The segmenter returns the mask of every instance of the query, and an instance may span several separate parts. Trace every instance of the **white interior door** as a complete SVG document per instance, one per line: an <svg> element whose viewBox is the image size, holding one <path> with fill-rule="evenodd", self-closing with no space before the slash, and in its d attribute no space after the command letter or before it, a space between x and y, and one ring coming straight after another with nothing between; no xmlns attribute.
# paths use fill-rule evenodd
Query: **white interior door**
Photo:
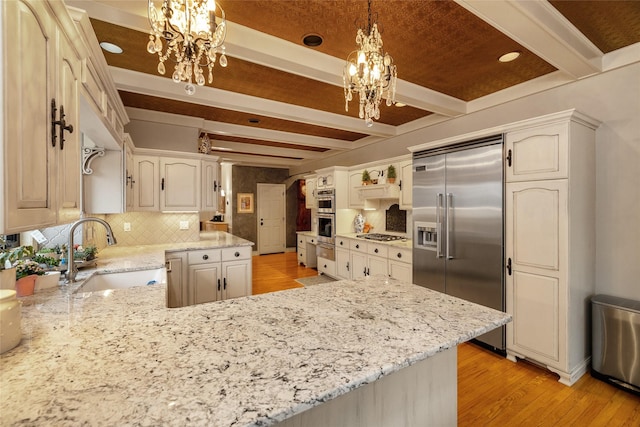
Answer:
<svg viewBox="0 0 640 427"><path fill-rule="evenodd" d="M263 254L284 252L285 248L285 231L286 203L285 194L286 188L284 184L257 184L257 200L256 205L257 209L258 233L258 253Z"/></svg>

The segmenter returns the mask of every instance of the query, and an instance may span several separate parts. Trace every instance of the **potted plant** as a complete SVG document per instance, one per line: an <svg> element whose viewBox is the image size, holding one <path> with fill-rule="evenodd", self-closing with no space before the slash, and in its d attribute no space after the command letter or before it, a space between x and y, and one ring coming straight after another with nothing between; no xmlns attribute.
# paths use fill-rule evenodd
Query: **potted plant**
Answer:
<svg viewBox="0 0 640 427"><path fill-rule="evenodd" d="M371 183L371 178L369 173L368 170L364 169L362 173L362 185L370 185Z"/></svg>
<svg viewBox="0 0 640 427"><path fill-rule="evenodd" d="M389 165L387 172L387 182L392 184L395 183L396 177L396 170L394 166L393 165Z"/></svg>
<svg viewBox="0 0 640 427"><path fill-rule="evenodd" d="M45 274L45 271L36 261L23 259L18 261L16 265L16 282L15 287L17 296L26 296L33 295L35 287L35 282L37 277Z"/></svg>

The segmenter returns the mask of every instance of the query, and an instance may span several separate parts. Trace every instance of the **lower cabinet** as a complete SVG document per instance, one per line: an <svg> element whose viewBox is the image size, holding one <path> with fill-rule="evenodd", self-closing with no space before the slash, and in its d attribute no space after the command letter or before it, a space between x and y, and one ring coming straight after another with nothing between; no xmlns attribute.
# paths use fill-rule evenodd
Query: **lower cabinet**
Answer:
<svg viewBox="0 0 640 427"><path fill-rule="evenodd" d="M179 307L251 295L252 291L252 276L251 247L240 247L207 249L179 252L168 254L166 258L168 275L167 303L169 307Z"/></svg>
<svg viewBox="0 0 640 427"><path fill-rule="evenodd" d="M298 263L310 268L317 268L317 263L316 250L317 238L314 236L310 236L305 234L309 232L301 232L297 234L297 249Z"/></svg>
<svg viewBox="0 0 640 427"><path fill-rule="evenodd" d="M336 264L335 260L331 260L321 257L317 257L317 269L319 274L324 274L332 277L336 277Z"/></svg>
<svg viewBox="0 0 640 427"><path fill-rule="evenodd" d="M339 237L336 240L336 276L341 279L354 279L376 275L383 275L406 282L412 282L412 249L379 243L367 242L357 239L350 239Z"/></svg>
<svg viewBox="0 0 640 427"><path fill-rule="evenodd" d="M389 275L390 277L404 282L413 283L412 276L412 248L390 248L388 261L389 271Z"/></svg>

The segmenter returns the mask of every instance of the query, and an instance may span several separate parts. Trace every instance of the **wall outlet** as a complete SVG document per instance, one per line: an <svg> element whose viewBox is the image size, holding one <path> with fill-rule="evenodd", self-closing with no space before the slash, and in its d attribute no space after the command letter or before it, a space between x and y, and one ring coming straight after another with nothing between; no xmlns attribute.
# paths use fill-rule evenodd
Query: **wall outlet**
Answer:
<svg viewBox="0 0 640 427"><path fill-rule="evenodd" d="M127 232L131 231L131 223L127 222L125 222L124 225L124 231Z"/></svg>
<svg viewBox="0 0 640 427"><path fill-rule="evenodd" d="M188 230L189 228L189 221L180 221L180 230Z"/></svg>

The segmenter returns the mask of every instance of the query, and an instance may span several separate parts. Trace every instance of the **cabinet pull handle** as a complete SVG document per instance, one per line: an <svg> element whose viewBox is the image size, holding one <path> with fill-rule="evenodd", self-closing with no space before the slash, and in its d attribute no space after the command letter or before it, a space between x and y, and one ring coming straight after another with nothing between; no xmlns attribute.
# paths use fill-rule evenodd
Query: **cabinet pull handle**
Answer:
<svg viewBox="0 0 640 427"><path fill-rule="evenodd" d="M167 273L171 273L172 272L172 268L171 261L166 261L165 266Z"/></svg>
<svg viewBox="0 0 640 427"><path fill-rule="evenodd" d="M217 181L214 180L214 187L213 191L216 192L218 187L217 185Z"/></svg>
<svg viewBox="0 0 640 427"><path fill-rule="evenodd" d="M347 271L351 270L350 269L349 262L347 262L346 267Z"/></svg>
<svg viewBox="0 0 640 427"><path fill-rule="evenodd" d="M65 118L66 116L64 112L64 106L60 106L60 119L55 121L55 116L57 108L56 107L55 99L52 99L52 105L51 103L52 111L52 145L54 148L56 143L55 130L55 126L60 126L59 130L60 144L60 149L63 150L64 148L64 131L67 131L72 134L74 130L73 125L69 124L67 125Z"/></svg>
<svg viewBox="0 0 640 427"><path fill-rule="evenodd" d="M507 262L507 266L506 266L508 274L510 277L512 274L512 262L511 258L508 258Z"/></svg>
<svg viewBox="0 0 640 427"><path fill-rule="evenodd" d="M223 280L223 289L226 290L227 286L226 276Z"/></svg>
<svg viewBox="0 0 640 427"><path fill-rule="evenodd" d="M399 183L399 190L402 190L402 180L400 180Z"/></svg>
<svg viewBox="0 0 640 427"><path fill-rule="evenodd" d="M235 252L234 255L235 257L239 257L240 255L240 253L239 252Z"/></svg>
<svg viewBox="0 0 640 427"><path fill-rule="evenodd" d="M506 160L509 167L511 167L512 163L512 151L510 148L507 153Z"/></svg>
<svg viewBox="0 0 640 427"><path fill-rule="evenodd" d="M202 256L203 261L204 260L208 260L209 258L210 257L206 254Z"/></svg>
<svg viewBox="0 0 640 427"><path fill-rule="evenodd" d="M161 190L164 190L165 188L165 178L162 178L161 183Z"/></svg>
<svg viewBox="0 0 640 427"><path fill-rule="evenodd" d="M219 292L221 289L221 283L220 279L217 279L218 286L217 288Z"/></svg>

